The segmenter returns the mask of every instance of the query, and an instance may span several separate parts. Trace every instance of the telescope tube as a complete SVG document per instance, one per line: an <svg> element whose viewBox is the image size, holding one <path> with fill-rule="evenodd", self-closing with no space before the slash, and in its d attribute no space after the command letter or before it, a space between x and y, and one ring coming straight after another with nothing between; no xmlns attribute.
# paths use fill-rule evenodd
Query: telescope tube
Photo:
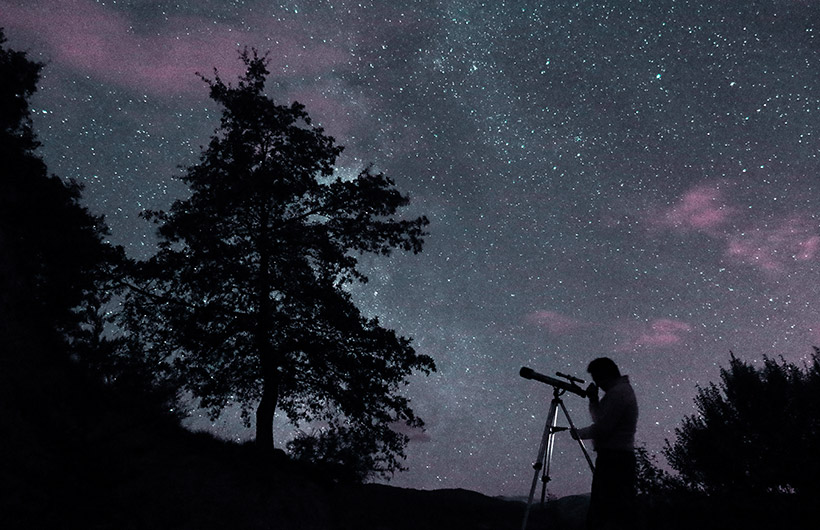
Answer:
<svg viewBox="0 0 820 530"><path fill-rule="evenodd" d="M586 391L573 383L565 381L541 374L527 367L522 367L520 370L519 375L524 378L538 381L566 391L568 391L578 395L584 399L586 396Z"/></svg>

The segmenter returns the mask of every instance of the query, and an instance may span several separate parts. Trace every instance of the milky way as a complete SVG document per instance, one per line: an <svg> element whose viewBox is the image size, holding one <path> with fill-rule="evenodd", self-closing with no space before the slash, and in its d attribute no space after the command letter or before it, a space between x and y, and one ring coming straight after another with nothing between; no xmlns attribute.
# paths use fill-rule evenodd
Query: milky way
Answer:
<svg viewBox="0 0 820 530"><path fill-rule="evenodd" d="M413 339L417 350L434 358L440 370L430 377L414 377L406 390L428 430L412 434L406 471L391 483L416 488L468 488L489 494L526 495L551 393L547 386L518 377L520 366L583 376L589 359L610 355L633 380L641 408L638 441L657 454L686 414L692 414L696 386L716 381L731 352L750 362L781 355L795 363L810 356L820 337L818 302L820 131L820 3L807 0L693 0L370 2L0 0L0 21L12 47L47 65L32 107L44 157L52 173L84 183L86 204L109 220L113 238L137 258L152 253L152 227L137 216L145 208L164 209L184 192L178 167L194 163L220 117L196 72L231 80L241 71L237 52L246 46L270 53L269 95L281 103L297 100L345 148L339 171L354 171L371 162L414 199L406 215L426 214L432 222L423 254L365 260L371 282L355 290L362 309ZM591 476L577 446L559 433L550 490L559 495L588 491ZM189 424L238 440L249 436L230 412L213 426L195 413ZM575 423L588 423L584 400L571 394L564 399Z"/></svg>

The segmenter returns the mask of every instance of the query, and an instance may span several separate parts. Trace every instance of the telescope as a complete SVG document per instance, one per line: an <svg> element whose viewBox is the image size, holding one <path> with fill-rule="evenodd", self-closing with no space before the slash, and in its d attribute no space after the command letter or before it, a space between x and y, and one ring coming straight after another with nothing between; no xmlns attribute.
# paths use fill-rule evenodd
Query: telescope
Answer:
<svg viewBox="0 0 820 530"><path fill-rule="evenodd" d="M537 485L539 473L543 473L541 479L542 483L541 502L543 506L546 496L546 486L550 479L550 468L556 433L568 429L565 427L557 427L557 420L559 406L569 423L569 429L575 430L575 427L561 398L563 391L571 392L585 398L588 393L575 383L583 384L584 380L558 372L555 374L564 379L558 379L538 373L527 367L522 367L519 373L521 377L538 381L552 386L554 391L536 462L532 465L535 470L522 526L522 530L526 530L531 506ZM590 468L594 473L594 465L581 439L576 438Z"/></svg>
<svg viewBox="0 0 820 530"><path fill-rule="evenodd" d="M520 376L524 378L538 381L552 386L557 389L568 391L578 395L584 399L586 396L586 391L575 384L576 381L582 383L584 381L577 378L560 374L556 374L569 379L569 381L565 381L541 374L527 367L522 367L519 372Z"/></svg>

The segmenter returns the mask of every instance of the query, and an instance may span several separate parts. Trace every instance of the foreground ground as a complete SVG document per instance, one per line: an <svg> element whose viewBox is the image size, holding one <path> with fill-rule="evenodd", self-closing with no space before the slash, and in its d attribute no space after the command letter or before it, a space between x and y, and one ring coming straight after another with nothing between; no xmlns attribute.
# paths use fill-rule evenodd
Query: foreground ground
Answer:
<svg viewBox="0 0 820 530"><path fill-rule="evenodd" d="M282 454L262 461L252 446L233 444L183 430L177 420L132 397L95 382L69 363L56 361L33 350L12 358L8 341L0 359L0 513L3 529L192 529L417 530L492 530L521 529L525 503L506 501L463 490L422 491L379 485L352 485L336 482L318 469L293 463ZM814 529L818 520L811 504L789 496L761 499L643 498L641 528L648 530L788 528L792 530ZM532 511L529 529L576 530L583 528L586 498L574 497L548 503L547 509Z"/></svg>

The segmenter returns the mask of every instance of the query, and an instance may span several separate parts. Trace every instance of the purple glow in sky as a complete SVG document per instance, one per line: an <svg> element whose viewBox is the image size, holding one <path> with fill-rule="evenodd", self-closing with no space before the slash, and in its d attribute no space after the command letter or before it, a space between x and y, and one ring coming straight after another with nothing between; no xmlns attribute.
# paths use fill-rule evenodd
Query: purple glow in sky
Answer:
<svg viewBox="0 0 820 530"><path fill-rule="evenodd" d="M293 1L0 0L0 21L12 47L47 65L33 105L44 158L53 173L85 183L87 205L107 217L115 239L137 257L152 252L152 227L136 216L143 208L164 209L183 192L178 166L193 163L220 118L196 72L231 80L239 73L238 51L247 46L270 54L269 94L280 103L296 100L345 148L338 170L352 173L372 161L414 199L407 216L427 214L431 232L423 254L366 261L371 281L355 293L363 309L413 339L418 350L435 358L440 371L430 377L415 377L407 390L428 431L412 435L406 472L391 483L416 488L467 488L489 494L526 495L552 391L517 375L522 365L547 374L559 371L583 377L589 359L610 355L632 379L641 405L638 439L656 454L692 407L697 386L716 381L731 352L748 361L776 355L799 363L820 343L820 76L820 2L727 0L477 1ZM588 491L591 477L577 445L558 437L551 490L559 495ZM195 414L190 423L235 439L249 436L230 412L213 426ZM588 423L584 400L570 395L565 401L576 423Z"/></svg>

